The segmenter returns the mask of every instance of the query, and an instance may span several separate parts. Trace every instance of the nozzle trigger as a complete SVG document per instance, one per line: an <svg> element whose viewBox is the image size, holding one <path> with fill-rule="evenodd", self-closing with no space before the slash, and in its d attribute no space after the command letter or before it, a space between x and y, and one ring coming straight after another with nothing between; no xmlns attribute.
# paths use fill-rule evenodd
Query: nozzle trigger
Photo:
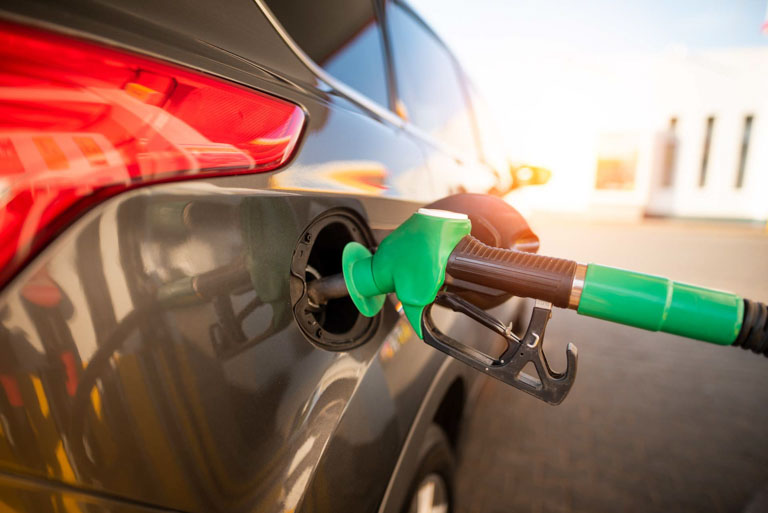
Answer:
<svg viewBox="0 0 768 513"><path fill-rule="evenodd" d="M437 295L435 302L425 308L421 319L424 342L478 370L503 382L528 393L541 400L554 405L561 403L569 392L574 382L577 368L577 348L569 342L566 352L567 362L566 370L560 374L550 368L543 350L543 341L546 325L551 315L551 304L543 301L536 301L527 330L522 339L518 338L507 326L481 309L453 294L444 292ZM434 304L447 307L456 312L466 315L504 338L507 344L507 348L500 357L496 358L461 343L440 331L431 317L431 310ZM522 371L530 361L536 369L537 377Z"/></svg>

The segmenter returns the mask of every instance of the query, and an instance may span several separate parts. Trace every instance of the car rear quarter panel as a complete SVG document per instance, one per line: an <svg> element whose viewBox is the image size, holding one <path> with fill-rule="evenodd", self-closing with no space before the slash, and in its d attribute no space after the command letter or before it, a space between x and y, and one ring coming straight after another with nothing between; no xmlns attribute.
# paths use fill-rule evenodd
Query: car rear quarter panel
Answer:
<svg viewBox="0 0 768 513"><path fill-rule="evenodd" d="M251 1L232 1L212 7L209 2L70 2L5 4L3 18L42 26L162 58L294 101L305 109L308 123L296 158L283 171L152 186L126 192L89 211L62 234L0 293L0 488L5 504L26 504L29 511L59 510L67 500L106 510L161 508L188 511L374 511L378 507L414 418L444 357L420 343L394 301L387 302L378 331L371 341L349 352L335 353L313 347L298 330L291 314L288 279L291 253L301 232L318 214L339 207L362 217L379 238L439 193L422 148L400 128L372 115L323 84L291 53ZM163 285L245 260L250 262L263 279L226 285L214 300L168 305L157 302L157 292Z"/></svg>

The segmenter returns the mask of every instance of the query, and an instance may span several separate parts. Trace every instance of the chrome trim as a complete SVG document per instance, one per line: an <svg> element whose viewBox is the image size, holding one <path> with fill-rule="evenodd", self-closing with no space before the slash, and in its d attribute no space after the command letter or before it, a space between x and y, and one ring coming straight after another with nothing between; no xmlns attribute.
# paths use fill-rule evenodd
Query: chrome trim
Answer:
<svg viewBox="0 0 768 513"><path fill-rule="evenodd" d="M276 17L262 0L253 0L259 9L260 8L270 23L279 35L294 53L311 72L356 103L362 107L370 111L377 116L401 128L404 126L404 121L393 112L377 103L359 92L330 75L310 58L291 37L284 28Z"/></svg>
<svg viewBox="0 0 768 513"><path fill-rule="evenodd" d="M587 269L588 266L585 264L577 263L572 283L572 286L569 298L568 308L576 310L578 308L584 286Z"/></svg>

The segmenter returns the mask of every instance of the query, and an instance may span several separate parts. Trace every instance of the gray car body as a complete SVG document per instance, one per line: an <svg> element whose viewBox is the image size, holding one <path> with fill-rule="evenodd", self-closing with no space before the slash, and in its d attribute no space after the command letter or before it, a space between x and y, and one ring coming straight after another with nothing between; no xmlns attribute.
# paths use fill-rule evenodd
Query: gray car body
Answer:
<svg viewBox="0 0 768 513"><path fill-rule="evenodd" d="M471 370L420 342L392 297L387 301L374 336L350 351L332 352L314 346L301 334L290 311L289 272L291 254L303 229L322 213L338 208L358 216L378 240L422 205L458 190L481 190L461 177L483 175L474 183L492 183L494 174L486 164L454 155L383 107L327 76L300 51L262 5L246 0L219 2L184 1L120 2L5 2L0 11L2 19L67 34L181 65L293 101L305 110L308 124L294 159L282 170L260 174L202 179L137 188L110 199L89 210L37 255L0 293L0 374L14 379L22 402L0 398L0 499L10 507L23 511L356 511L399 511L415 473L422 436L441 410L440 422L458 422L475 380ZM157 303L155 292L163 284L223 267L244 255L256 262L266 279L220 291L237 310L258 297L263 305L235 323L212 301L170 307ZM374 195L333 178L332 170L364 161L387 170L387 189ZM58 292L59 301L44 306L30 299L29 291L40 284ZM219 351L212 327L231 339L226 351ZM473 337L478 332L469 324L453 327Z"/></svg>

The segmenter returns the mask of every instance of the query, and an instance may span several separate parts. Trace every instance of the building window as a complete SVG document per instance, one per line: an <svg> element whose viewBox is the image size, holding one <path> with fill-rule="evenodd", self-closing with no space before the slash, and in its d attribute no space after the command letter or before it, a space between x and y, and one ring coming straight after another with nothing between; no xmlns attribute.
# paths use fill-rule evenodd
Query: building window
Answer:
<svg viewBox="0 0 768 513"><path fill-rule="evenodd" d="M753 122L753 115L749 115L745 117L740 151L739 160L736 183L736 188L742 188L745 174L749 145Z"/></svg>
<svg viewBox="0 0 768 513"><path fill-rule="evenodd" d="M663 162L661 186L665 187L673 186L676 163L677 145L676 126L678 121L676 117L672 117L669 121L669 125L666 138L665 137L663 148Z"/></svg>
<svg viewBox="0 0 768 513"><path fill-rule="evenodd" d="M635 186L638 152L638 139L630 134L615 133L617 134L602 134L598 140L598 155L595 188L599 190L633 190Z"/></svg>
<svg viewBox="0 0 768 513"><path fill-rule="evenodd" d="M704 187L706 183L709 155L710 149L715 118L711 116L707 118L706 128L706 132L702 155L699 185L700 187Z"/></svg>

